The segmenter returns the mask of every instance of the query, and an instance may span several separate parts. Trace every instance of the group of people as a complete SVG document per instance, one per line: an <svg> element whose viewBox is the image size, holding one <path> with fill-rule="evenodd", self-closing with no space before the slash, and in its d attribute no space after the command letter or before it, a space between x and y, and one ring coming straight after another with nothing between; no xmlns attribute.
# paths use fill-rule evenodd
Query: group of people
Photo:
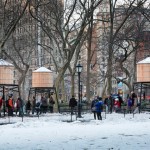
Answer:
<svg viewBox="0 0 150 150"><path fill-rule="evenodd" d="M36 111L36 114L46 113L49 110L52 114L54 110L54 106L55 102L51 94L50 98L47 99L43 97L42 96L40 100L36 100L35 96L34 95L32 100L28 100L26 103L19 97L15 100L12 95L9 95L7 100L3 100L5 99L0 95L0 117L3 110L5 116L5 112L9 113L8 114L8 116L13 116L15 113L16 117L17 115L22 116L22 115L26 110L26 114L28 114L28 115L32 112L33 115Z"/></svg>
<svg viewBox="0 0 150 150"><path fill-rule="evenodd" d="M121 108L121 103L122 105L123 101L121 97L122 96L116 95L116 97L113 95L109 95L111 96L107 96L104 101L103 99L102 101L102 97L96 96L94 98L91 103L91 111L92 111L94 115L94 119L102 120L102 116L101 113L103 110L104 104L106 108L106 110L108 113L112 113L113 111L118 112L119 112ZM74 96L73 95L69 102L69 106L71 109L71 114L73 114L73 112L76 106L77 106L77 102Z"/></svg>
<svg viewBox="0 0 150 150"><path fill-rule="evenodd" d="M18 97L16 101L14 101L12 95L9 95L7 100L5 102L4 100L1 95L0 98L0 115L1 117L1 113L3 109L5 114L5 110L8 114L8 116L13 116L13 112L17 113L15 114L17 115L19 111L19 115L20 117L23 111L22 108L23 104L23 100L22 102L21 98Z"/></svg>
<svg viewBox="0 0 150 150"><path fill-rule="evenodd" d="M104 103L101 97L97 96L94 98L91 104L91 109L94 114L94 118L95 120L97 115L97 119L102 119L101 115L102 109L103 107L100 106L105 105L106 111L108 113L117 112L121 112L122 107L121 109L123 103L125 103L122 98L119 94L110 94L112 95L108 95L104 100ZM132 91L127 100L127 108L129 112L130 114L134 105L135 106L138 108L139 104L137 101L137 95Z"/></svg>
<svg viewBox="0 0 150 150"><path fill-rule="evenodd" d="M40 112L41 115L41 113L45 113L49 110L52 114L53 112L55 102L51 94L50 98L46 99L46 98L42 96L40 100L36 100L35 96L34 95L32 101L28 100L26 104L26 113L29 115L32 110L32 113L33 115L36 111L37 116Z"/></svg>
<svg viewBox="0 0 150 150"><path fill-rule="evenodd" d="M103 105L102 98L98 96L96 97L95 98L92 102L91 105L91 109L94 114L94 119L98 118L96 119L101 120L102 120L101 111L102 113ZM76 99L75 99L74 95L73 95L69 102L69 106L71 109L71 116L73 114L74 110L77 105L78 104Z"/></svg>
<svg viewBox="0 0 150 150"><path fill-rule="evenodd" d="M102 120L102 118L101 113L103 109L103 105L105 105L106 111L108 113L116 112L120 112L122 103L123 103L122 97L117 94L108 96L103 100L102 101L102 97L97 96L92 100L91 105L91 111L92 111L94 115L94 119ZM26 113L29 114L30 114L31 111L33 115L36 111L37 115L42 113L46 113L49 110L52 114L55 102L52 95L47 99L42 96L40 100L36 100L35 96L34 95L32 100L28 100L26 104L25 103ZM22 99L18 97L16 101L13 100L12 96L9 96L8 100L6 101L3 100L2 96L0 96L0 115L1 117L2 108L4 111L4 107L9 116L13 116L14 111L16 114L17 115L21 116L23 112L23 105L24 107L23 101ZM137 99L137 95L133 92L132 91L127 100L127 104L129 112L131 113L132 108L135 104ZM73 95L69 102L69 106L71 109L71 114L73 114L74 109L77 105L77 101Z"/></svg>
<svg viewBox="0 0 150 150"><path fill-rule="evenodd" d="M137 94L136 96L135 92L132 91L129 95L127 99L127 101L123 101L122 97L118 94L113 94L109 96L106 97L104 101L104 103L108 112L112 113L113 111L115 112L119 112L121 111L121 107L124 102L127 106L127 110L128 108L129 113L131 113L132 109L135 105L136 108L139 104L137 100Z"/></svg>
<svg viewBox="0 0 150 150"><path fill-rule="evenodd" d="M106 108L106 112L109 113L116 112L120 112L121 110L121 106L123 102L123 101L122 97L118 94L112 94L110 95L109 95L105 98L104 103Z"/></svg>
<svg viewBox="0 0 150 150"><path fill-rule="evenodd" d="M96 96L92 102L91 105L91 109L94 115L94 119L96 120L96 116L98 120L102 120L102 116L101 113L103 109L103 104L104 104L101 97L97 96Z"/></svg>

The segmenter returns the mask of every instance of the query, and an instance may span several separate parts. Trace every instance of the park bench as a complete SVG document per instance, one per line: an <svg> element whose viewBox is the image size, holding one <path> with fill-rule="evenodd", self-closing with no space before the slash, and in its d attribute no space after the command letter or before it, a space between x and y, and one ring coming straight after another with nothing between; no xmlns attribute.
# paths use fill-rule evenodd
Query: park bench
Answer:
<svg viewBox="0 0 150 150"><path fill-rule="evenodd" d="M144 112L150 112L150 104L146 104L145 106L141 108L141 111Z"/></svg>
<svg viewBox="0 0 150 150"><path fill-rule="evenodd" d="M63 105L59 105L59 112L62 113L71 113L71 107L70 109L69 104L61 104ZM85 104L82 104L81 109L82 112L85 113L89 112L91 110L89 105ZM74 112L78 112L78 106L76 106L74 110Z"/></svg>

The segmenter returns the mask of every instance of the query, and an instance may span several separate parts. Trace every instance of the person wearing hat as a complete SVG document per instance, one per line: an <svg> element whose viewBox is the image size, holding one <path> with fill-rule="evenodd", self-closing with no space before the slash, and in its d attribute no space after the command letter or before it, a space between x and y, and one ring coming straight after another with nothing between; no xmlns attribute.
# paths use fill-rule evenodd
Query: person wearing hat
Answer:
<svg viewBox="0 0 150 150"><path fill-rule="evenodd" d="M73 94L72 97L69 102L69 106L71 109L71 115L73 115L74 108L77 106L77 102Z"/></svg>
<svg viewBox="0 0 150 150"><path fill-rule="evenodd" d="M91 110L94 115L94 119L96 120L96 113L97 115L96 110L95 104L98 102L98 96L95 96L91 103Z"/></svg>

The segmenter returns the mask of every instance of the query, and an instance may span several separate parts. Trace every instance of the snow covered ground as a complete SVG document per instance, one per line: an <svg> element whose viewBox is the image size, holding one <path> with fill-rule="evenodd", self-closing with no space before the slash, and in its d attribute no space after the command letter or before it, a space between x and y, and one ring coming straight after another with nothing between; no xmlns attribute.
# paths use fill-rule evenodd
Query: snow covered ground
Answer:
<svg viewBox="0 0 150 150"><path fill-rule="evenodd" d="M69 122L70 120L70 115L64 115L56 113L52 114L46 114L39 117L39 119L36 117L24 117L23 123L21 117L15 117L11 118L10 117L10 122L14 124L0 125L0 150L150 150L150 113L135 114L134 118L132 114L126 114L126 115L113 113L114 114L107 114L106 119L103 113L103 120L101 121L93 119L93 114L84 114L82 118L76 120L74 115L73 118L73 122ZM8 123L9 119L7 118L0 118L0 123Z"/></svg>

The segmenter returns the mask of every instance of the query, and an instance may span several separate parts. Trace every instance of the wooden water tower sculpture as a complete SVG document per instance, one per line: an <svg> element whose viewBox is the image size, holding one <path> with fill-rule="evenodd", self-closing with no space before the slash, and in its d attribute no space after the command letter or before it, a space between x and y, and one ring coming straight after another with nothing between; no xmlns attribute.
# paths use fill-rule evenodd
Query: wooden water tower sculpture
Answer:
<svg viewBox="0 0 150 150"><path fill-rule="evenodd" d="M56 95L56 100L58 105L58 100L56 92L56 88L54 86L54 81L53 72L50 70L44 67L40 67L40 68L32 72L32 88L30 88L29 93L28 99L30 99L31 94L33 94L36 98L37 94L47 93L50 96L51 93L55 93ZM58 106L58 112L59 110L59 104Z"/></svg>
<svg viewBox="0 0 150 150"><path fill-rule="evenodd" d="M147 58L137 63L137 82L150 82L150 57L147 57Z"/></svg>
<svg viewBox="0 0 150 150"><path fill-rule="evenodd" d="M40 68L32 72L32 87L36 88L38 87L42 87L40 88L44 87L46 88L47 87L53 87L53 72L50 70L44 67L40 67Z"/></svg>
<svg viewBox="0 0 150 150"><path fill-rule="evenodd" d="M9 63L6 61L2 59L0 59L0 84L13 84L14 78L14 66L10 63Z"/></svg>
<svg viewBox="0 0 150 150"><path fill-rule="evenodd" d="M2 59L0 59L0 94L3 98L4 100L3 107L4 117L5 115L5 111L6 111L5 107L6 107L5 103L9 95L10 96L15 96L13 95L17 92L20 98L20 95L19 88L17 84L14 84L14 66L10 63Z"/></svg>
<svg viewBox="0 0 150 150"><path fill-rule="evenodd" d="M146 100L150 100L150 57L147 57L147 58L137 63L137 82L134 83L133 90L138 94L138 98L139 98L141 104L142 99Z"/></svg>

